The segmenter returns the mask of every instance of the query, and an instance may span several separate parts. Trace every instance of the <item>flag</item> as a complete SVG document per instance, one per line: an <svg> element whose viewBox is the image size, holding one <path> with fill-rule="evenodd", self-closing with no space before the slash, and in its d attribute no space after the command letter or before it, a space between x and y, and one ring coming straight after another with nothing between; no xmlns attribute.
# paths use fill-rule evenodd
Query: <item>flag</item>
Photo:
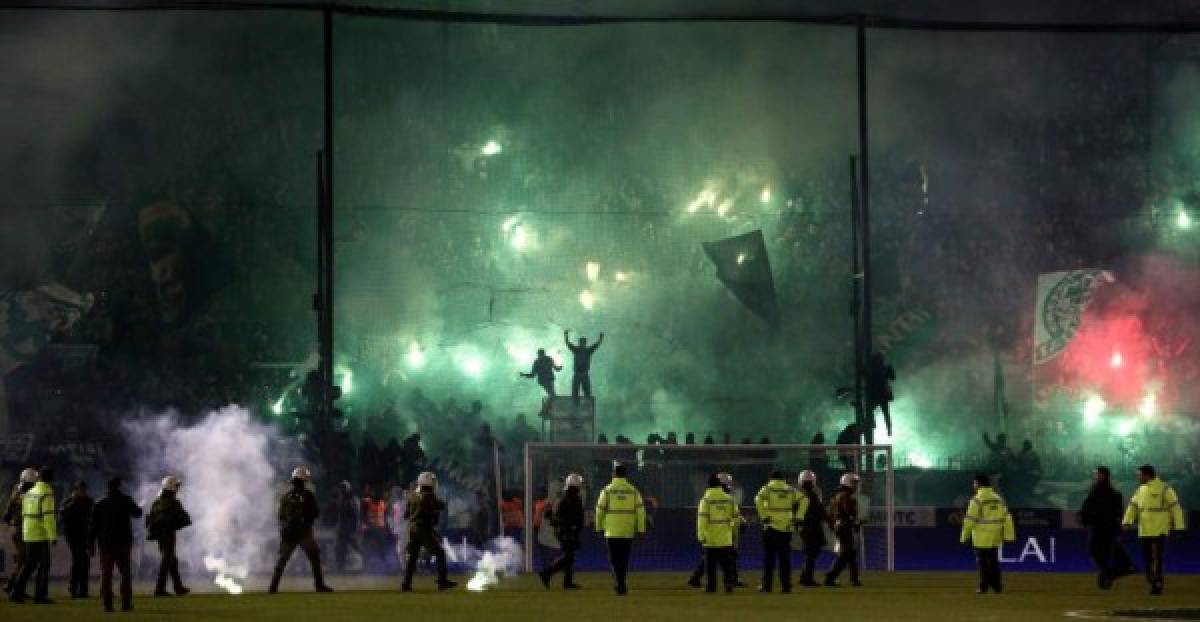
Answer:
<svg viewBox="0 0 1200 622"><path fill-rule="evenodd" d="M717 277L743 305L774 329L779 329L780 315L768 257L761 229L745 234L702 244L704 250L717 269Z"/></svg>
<svg viewBox="0 0 1200 622"><path fill-rule="evenodd" d="M1078 330L1081 317L1096 290L1103 285L1115 282L1113 275L1108 271L1094 269L1086 270L1065 271L1040 274L1038 278L1035 314L1034 347L1034 365L1046 363L1054 359L1062 352Z"/></svg>

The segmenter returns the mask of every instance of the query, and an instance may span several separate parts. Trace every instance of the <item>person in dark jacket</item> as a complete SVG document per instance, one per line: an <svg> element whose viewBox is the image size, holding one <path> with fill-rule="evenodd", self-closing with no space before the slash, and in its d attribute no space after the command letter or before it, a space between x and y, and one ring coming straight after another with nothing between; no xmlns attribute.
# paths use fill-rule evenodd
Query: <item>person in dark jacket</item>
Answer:
<svg viewBox="0 0 1200 622"><path fill-rule="evenodd" d="M538 349L536 358L529 373L520 373L519 375L524 378L535 379L539 385L543 388L548 398L554 398L556 395L555 382L555 372L563 370L561 366L556 364L554 360L546 354L545 349Z"/></svg>
<svg viewBox="0 0 1200 622"><path fill-rule="evenodd" d="M1102 589L1109 589L1116 579L1133 574L1136 570L1128 554L1119 541L1121 530L1121 521L1124 510L1123 496L1112 486L1110 469L1105 466L1097 466L1094 473L1094 482L1084 502L1079 515L1081 524L1089 529L1089 554L1098 570L1097 585Z"/></svg>
<svg viewBox="0 0 1200 622"><path fill-rule="evenodd" d="M146 518L147 538L156 541L161 555L154 596L163 597L172 595L166 590L166 583L169 576L175 595L182 596L191 592L184 586L180 576L178 558L176 554L177 532L191 525L191 519L176 495L182 483L178 477L168 476L163 480L160 495L153 503L150 511Z"/></svg>
<svg viewBox="0 0 1200 622"><path fill-rule="evenodd" d="M278 514L281 527L279 553L268 590L269 595L277 593L282 576L288 562L297 547L301 548L309 560L313 575L315 590L321 593L333 592L332 588L325 584L320 557L320 549L315 540L314 526L319 517L319 507L315 496L307 487L307 482L312 478L310 473L306 467L297 467L292 474L292 488L281 497Z"/></svg>
<svg viewBox="0 0 1200 622"><path fill-rule="evenodd" d="M122 489L123 480L117 476L108 482L107 496L94 506L89 527L89 538L92 546L98 548L101 566L101 593L104 610L109 612L113 611L113 595L112 584L114 567L121 573L120 594L122 611L133 610L132 591L131 558L133 539L131 520L142 516L142 509Z"/></svg>
<svg viewBox="0 0 1200 622"><path fill-rule="evenodd" d="M74 598L87 598L91 559L94 552L88 537L90 521L94 503L88 492L87 482L77 481L72 488L72 494L65 502L60 512L64 535L70 551L72 559L69 577L69 594Z"/></svg>
<svg viewBox="0 0 1200 622"><path fill-rule="evenodd" d="M405 517L410 523L409 541L406 547L406 560L401 590L405 592L411 592L413 578L422 548L431 557L436 558L438 578L437 589L442 590L457 586L456 582L448 580L446 554L437 531L440 514L446 507L445 503L436 496L436 476L431 472L422 472L417 479L418 490L410 497L406 506Z"/></svg>
<svg viewBox="0 0 1200 622"><path fill-rule="evenodd" d="M344 572L348 552L352 550L362 557L362 551L358 545L357 538L360 526L359 501L352 491L352 486L349 481L342 481L336 490L335 507L336 524L335 529L335 566L338 572Z"/></svg>
<svg viewBox="0 0 1200 622"><path fill-rule="evenodd" d="M816 562L827 542L825 534L825 525L830 523L828 515L817 488L818 475L809 469L799 475L800 490L809 500L804 516L799 517L801 538L805 557L804 567L799 584L806 587L816 587L820 585L814 578Z"/></svg>
<svg viewBox="0 0 1200 622"><path fill-rule="evenodd" d="M556 536L561 546L561 553L558 558L539 573L543 585L548 588L553 575L559 572L563 572L563 588L569 590L581 588L574 581L574 566L576 554L580 547L580 534L584 526L585 515L582 497L583 477L578 474L570 474L566 479L563 494L554 505L550 518L555 529Z"/></svg>

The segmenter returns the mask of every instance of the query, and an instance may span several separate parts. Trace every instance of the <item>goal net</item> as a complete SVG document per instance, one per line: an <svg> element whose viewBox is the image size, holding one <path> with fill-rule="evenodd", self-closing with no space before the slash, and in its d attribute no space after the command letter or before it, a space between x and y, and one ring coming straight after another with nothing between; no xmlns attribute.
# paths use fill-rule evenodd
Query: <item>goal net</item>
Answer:
<svg viewBox="0 0 1200 622"><path fill-rule="evenodd" d="M558 554L559 547L552 526L541 517L561 493L565 477L572 472L583 475L588 524L576 562L577 570L601 570L607 568L605 543L593 528L595 499L610 480L613 463L625 464L630 480L641 492L647 508L648 533L635 542L631 570L685 570L695 567L701 552L695 532L696 509L711 474L724 471L733 475L735 484L733 495L749 525L738 534L738 571L760 568L763 554L762 533L754 507L754 497L773 471L782 471L794 487L799 471L812 470L817 474L822 498L826 505L841 476L848 471L860 474L859 503L864 526L860 538L861 567L870 570L894 570L894 477L891 445L806 445L802 444L740 445L647 445L571 443L529 443L524 450L524 529L525 569L530 572ZM822 569L832 562L833 535L827 534L828 544L819 563ZM799 536L793 537L793 549L801 549Z"/></svg>

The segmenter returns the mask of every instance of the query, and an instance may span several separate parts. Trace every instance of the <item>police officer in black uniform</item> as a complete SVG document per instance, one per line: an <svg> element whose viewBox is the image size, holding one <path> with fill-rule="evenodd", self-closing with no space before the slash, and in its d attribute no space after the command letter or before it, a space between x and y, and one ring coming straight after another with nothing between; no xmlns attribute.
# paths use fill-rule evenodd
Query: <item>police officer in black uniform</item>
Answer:
<svg viewBox="0 0 1200 622"><path fill-rule="evenodd" d="M89 495L86 482L76 481L72 488L72 494L65 502L60 512L63 525L63 530L72 558L69 579L69 594L74 598L87 598L92 552L92 547L88 541L89 523L94 503Z"/></svg>
<svg viewBox="0 0 1200 622"><path fill-rule="evenodd" d="M182 596L192 591L184 586L180 575L178 559L176 552L177 532L191 525L191 518L176 496L182 483L178 477L168 475L163 479L160 495L153 503L150 511L146 516L147 539L156 541L161 555L154 596L163 598L172 594L166 590L166 583L169 576L175 595Z"/></svg>
<svg viewBox="0 0 1200 622"><path fill-rule="evenodd" d="M805 559L803 570L799 584L806 587L817 587L821 585L814 580L815 567L820 554L827 542L825 534L825 525L829 523L828 515L817 488L818 476L813 470L807 470L800 473L798 480L801 494L807 496L809 502L804 516L798 517L800 524L800 531Z"/></svg>
<svg viewBox="0 0 1200 622"><path fill-rule="evenodd" d="M550 517L556 532L556 536L561 546L561 554L555 561L539 573L543 585L548 588L550 581L554 574L561 571L563 575L563 588L569 590L581 588L573 581L575 556L580 546L580 534L584 526L585 515L582 497L583 479L581 475L572 473L566 478L563 495L555 503Z"/></svg>
<svg viewBox="0 0 1200 622"><path fill-rule="evenodd" d="M834 532L837 543L837 557L833 566L825 576L824 585L828 587L835 587L837 579L843 570L849 568L851 584L857 587L861 587L858 553L857 535L860 529L859 512L856 494L860 476L854 473L848 473L842 476L839 487L830 501L829 515L834 524Z"/></svg>
<svg viewBox="0 0 1200 622"><path fill-rule="evenodd" d="M448 580L446 553L442 545L437 529L440 513L446 508L445 503L436 496L436 476L431 472L422 472L417 479L418 491L411 496L406 506L405 516L410 522L409 540L406 549L406 559L403 582L401 589L405 592L412 592L412 582L422 548L431 557L436 558L438 578L437 589L442 590L454 587L458 583Z"/></svg>
<svg viewBox="0 0 1200 622"><path fill-rule="evenodd" d="M279 555L267 593L274 594L278 592L278 587L287 563L297 547L301 548L309 559L313 574L315 588L317 592L333 592L332 588L325 584L321 564L319 547L316 542L314 534L314 525L319 517L319 508L315 495L305 486L312 476L306 467L297 467L292 474L292 488L284 494L280 502L279 514L281 529Z"/></svg>

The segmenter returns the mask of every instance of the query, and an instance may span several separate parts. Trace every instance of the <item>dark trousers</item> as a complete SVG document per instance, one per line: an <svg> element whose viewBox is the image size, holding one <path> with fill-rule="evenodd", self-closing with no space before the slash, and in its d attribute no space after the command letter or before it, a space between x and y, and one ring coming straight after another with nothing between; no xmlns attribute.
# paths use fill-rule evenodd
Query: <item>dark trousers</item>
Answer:
<svg viewBox="0 0 1200 622"><path fill-rule="evenodd" d="M704 552L706 583L706 590L710 592L715 591L717 586L717 570L720 566L724 585L732 588L736 583L736 577L732 555L732 547L705 547Z"/></svg>
<svg viewBox="0 0 1200 622"><path fill-rule="evenodd" d="M1002 590L1002 577L998 547L975 548L979 576L979 589L986 592L989 588L999 594Z"/></svg>
<svg viewBox="0 0 1200 622"><path fill-rule="evenodd" d="M157 576L155 593L166 593L166 584L169 576L173 589L177 594L186 591L180 576L178 559L176 553L176 532L172 531L158 535L157 543L161 556Z"/></svg>
<svg viewBox="0 0 1200 622"><path fill-rule="evenodd" d="M435 558L439 585L446 582L448 571L447 567L446 554L436 531L413 531L410 536L406 549L406 560L402 586L411 588L413 577L417 567L421 550L425 550L429 556Z"/></svg>
<svg viewBox="0 0 1200 622"><path fill-rule="evenodd" d="M102 546L99 550L101 567L101 596L105 610L112 610L114 596L112 587L114 567L120 574L120 594L122 609L127 610L132 609L132 584L131 559L132 545L122 545L106 547Z"/></svg>
<svg viewBox="0 0 1200 622"><path fill-rule="evenodd" d="M348 551L352 549L362 557L362 551L357 542L353 531L340 531L336 533L335 548L335 563L336 569L340 572L344 571Z"/></svg>
<svg viewBox="0 0 1200 622"><path fill-rule="evenodd" d="M48 590L49 570L51 559L49 541L25 542L25 559L11 592L14 596L22 598L27 596L26 588L29 581L36 573L34 598L40 600L48 598Z"/></svg>
<svg viewBox="0 0 1200 622"><path fill-rule="evenodd" d="M1111 584L1112 580L1127 573L1133 568L1133 564L1124 547L1119 541L1120 531L1109 529L1092 529L1089 535L1089 555L1096 566L1098 573L1098 582L1101 587L1106 587Z"/></svg>
<svg viewBox="0 0 1200 622"><path fill-rule="evenodd" d="M14 529L11 540L13 544L13 566L6 587L6 591L10 591L15 584L19 575L25 559L25 546L19 529Z"/></svg>
<svg viewBox="0 0 1200 622"><path fill-rule="evenodd" d="M592 396L590 377L589 372L575 372L572 378L572 397L578 400L581 392L584 396L588 397Z"/></svg>
<svg viewBox="0 0 1200 622"><path fill-rule="evenodd" d="M690 578L689 583L698 584L705 574L707 566L706 561L707 560L706 549L702 546L699 559L695 568ZM737 584L738 578L738 570L737 566L738 554L736 547L729 547L728 551L732 564L732 575L734 579L734 583Z"/></svg>
<svg viewBox="0 0 1200 622"><path fill-rule="evenodd" d="M1167 536L1144 537L1139 538L1144 557L1146 578L1152 589L1159 590L1163 588L1164 580L1163 565Z"/></svg>
<svg viewBox="0 0 1200 622"><path fill-rule="evenodd" d="M86 538L69 538L67 542L71 555L72 560L69 578L69 593L76 597L88 597L91 556Z"/></svg>
<svg viewBox="0 0 1200 622"><path fill-rule="evenodd" d="M814 546L806 543L803 551L805 557L804 566L800 582L803 584L810 585L815 583L814 577L816 564L822 549L820 545Z"/></svg>
<svg viewBox="0 0 1200 622"><path fill-rule="evenodd" d="M553 398L556 397L556 390L553 377L549 379L539 379L538 383L544 390L549 398Z"/></svg>
<svg viewBox="0 0 1200 622"><path fill-rule="evenodd" d="M783 590L791 589L791 547L792 533L768 528L763 531L764 554L762 587L768 590L772 589L775 567L778 560L780 585Z"/></svg>
<svg viewBox="0 0 1200 622"><path fill-rule="evenodd" d="M632 538L619 538L611 537L606 539L610 564L614 575L615 586L618 591L624 591L628 588L626 581L633 540Z"/></svg>
<svg viewBox="0 0 1200 622"><path fill-rule="evenodd" d="M545 568L544 573L550 577L559 572L563 572L563 582L564 586L573 584L575 557L579 546L578 542L570 543L560 538L562 546L561 552L557 558L549 565Z"/></svg>
<svg viewBox="0 0 1200 622"><path fill-rule="evenodd" d="M853 527L842 526L835 529L835 536L837 540L839 552L833 566L827 574L825 580L826 584L836 582L842 571L848 568L852 582L859 582L859 566L856 533Z"/></svg>
<svg viewBox="0 0 1200 622"><path fill-rule="evenodd" d="M308 559L312 570L315 587L320 588L325 585L320 558L320 551L311 528L297 537L289 537L290 534L283 534L280 543L278 559L272 577L269 590L273 592L277 590L284 571L289 560L297 547L301 548Z"/></svg>

